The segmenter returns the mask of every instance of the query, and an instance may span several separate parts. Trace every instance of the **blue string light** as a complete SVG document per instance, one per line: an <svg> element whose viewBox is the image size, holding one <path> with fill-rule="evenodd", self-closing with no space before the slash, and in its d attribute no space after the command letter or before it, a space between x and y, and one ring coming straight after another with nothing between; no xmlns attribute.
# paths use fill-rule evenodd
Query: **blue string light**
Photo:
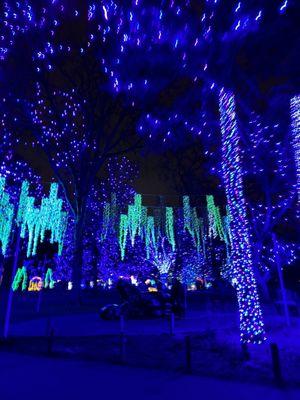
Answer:
<svg viewBox="0 0 300 400"><path fill-rule="evenodd" d="M297 182L298 203L300 206L300 96L296 96L291 99L291 111L292 129L292 133L293 137L292 142L294 150L294 154L296 166Z"/></svg>
<svg viewBox="0 0 300 400"><path fill-rule="evenodd" d="M262 314L255 277L252 268L252 257L245 199L243 192L243 184L241 158L241 152L239 146L239 135L236 118L235 104L234 95L223 90L220 92L219 105L221 122L222 144L222 163L223 175L230 218L230 226L232 242L231 259L233 274L233 282L236 288L239 307L240 319L240 329L241 341L244 343L261 343L265 338L265 332Z"/></svg>

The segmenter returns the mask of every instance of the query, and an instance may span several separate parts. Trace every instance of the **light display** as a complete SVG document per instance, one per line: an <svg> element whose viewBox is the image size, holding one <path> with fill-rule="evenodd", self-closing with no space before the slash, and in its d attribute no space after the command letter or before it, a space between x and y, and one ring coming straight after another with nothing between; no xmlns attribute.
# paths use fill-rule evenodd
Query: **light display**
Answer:
<svg viewBox="0 0 300 400"><path fill-rule="evenodd" d="M102 228L101 237L101 241L105 240L108 234L110 221L111 213L111 207L110 203L105 202L103 209Z"/></svg>
<svg viewBox="0 0 300 400"><path fill-rule="evenodd" d="M19 199L18 209L17 212L16 221L17 225L21 225L24 218L25 218L27 203L29 195L29 182L25 180L25 181L22 182L21 191Z"/></svg>
<svg viewBox="0 0 300 400"><path fill-rule="evenodd" d="M201 250L201 243L203 246L202 250L205 254L205 241L203 225L203 219L198 218L197 211L196 207L191 208L189 196L183 196L183 205L184 225L184 229L188 231L196 244L197 250L199 253Z"/></svg>
<svg viewBox="0 0 300 400"><path fill-rule="evenodd" d="M156 243L154 218L147 215L147 208L142 205L142 196L139 194L135 194L134 199L134 203L128 205L128 214L121 214L120 220L119 237L119 243L121 251L121 259L123 260L125 256L126 243L127 239L127 235L129 234L130 239L132 247L135 245L136 236L138 236L145 241L146 253L147 258L149 258L150 250L150 246L153 246L155 249Z"/></svg>
<svg viewBox="0 0 300 400"><path fill-rule="evenodd" d="M128 223L129 233L131 241L132 246L134 246L135 240L136 235L140 232L142 231L141 223L142 221L141 216L142 218L142 200L141 195L137 194L136 194L134 198L134 204L128 206Z"/></svg>
<svg viewBox="0 0 300 400"><path fill-rule="evenodd" d="M198 253L202 252L204 257L206 253L205 248L206 237L205 233L205 229L203 219L198 217L196 207L190 208L189 196L184 196L183 201L184 229L188 230L195 242ZM227 249L229 245L229 240L228 223L226 226L226 216L222 218L219 207L216 206L214 202L214 197L211 195L206 196L207 202L207 208L208 222L207 233L208 237L213 239L218 238L226 243Z"/></svg>
<svg viewBox="0 0 300 400"><path fill-rule="evenodd" d="M231 244L231 239L232 239L231 235L230 226L230 220L229 209L227 205L226 207L226 214L227 215L223 216L223 224L224 228L227 238L226 243L229 244L227 243Z"/></svg>
<svg viewBox="0 0 300 400"><path fill-rule="evenodd" d="M212 43L231 40L258 31L265 19L265 15L271 12L273 18L286 11L289 5L287 0L279 7L264 4L254 5L249 1L245 0L229 5L224 1L199 1L196 7L194 2L189 0L183 1L171 0L154 3L142 1L133 1L126 3L117 0L111 1L109 0L101 3L91 2L89 6L88 17L90 24L98 24L101 28L91 34L90 45L100 42L105 49L101 60L103 69L110 80L111 89L118 93L126 90L129 96L137 95L140 90L140 97L146 90L151 91L154 82L161 87L167 78L163 75L161 80L147 73L147 69L140 67L140 62L135 62L148 53L154 57L162 46L168 54L168 58L173 60L174 69L188 71L196 80L204 75L209 75L211 57L206 48ZM199 68L198 57L192 57L200 53L202 57L201 68ZM134 73L138 71L139 80L134 79ZM124 69L125 65L129 65L130 73ZM208 87L211 87L215 82L211 80ZM44 53L48 54L51 50L46 48ZM136 54L133 59L132 54Z"/></svg>
<svg viewBox="0 0 300 400"><path fill-rule="evenodd" d="M125 258L128 235L128 231L124 231L120 224L121 213L125 206L131 202L134 197L135 193L132 187L132 181L137 177L138 173L137 165L128 160L126 157L114 157L108 161L106 168L107 170L107 178L101 180L100 187L98 195L92 205L88 205L92 217L96 221L93 223L92 234L85 230L86 244L87 248L92 246L92 253L93 277L97 274L97 278L106 283L109 279L118 279L119 275L125 274L123 264L121 257ZM95 225L98 220L101 223L99 237ZM119 232L124 232L126 237L123 241L119 236ZM87 257L84 257L84 271L87 269L86 264ZM99 199L104 201L103 207L99 206ZM98 214L102 207L102 219L100 214Z"/></svg>
<svg viewBox="0 0 300 400"><path fill-rule="evenodd" d="M146 235L145 239L146 251L146 256L148 260L150 256L150 250L151 248L154 249L155 254L157 251L157 244L158 240L156 238L154 221L154 217L150 216L147 217L146 228Z"/></svg>
<svg viewBox="0 0 300 400"><path fill-rule="evenodd" d="M173 250L168 250L168 246L166 244L167 240L166 237L162 237L161 243L158 249L152 250L152 253L150 259L151 263L158 269L163 284L165 284L167 279L168 273L169 273L172 266L174 265L175 261L176 255Z"/></svg>
<svg viewBox="0 0 300 400"><path fill-rule="evenodd" d="M0 176L5 179L5 190L10 196L11 203L16 204L18 201L21 183L25 178L32 182L35 195L39 196L42 192L41 179L34 171L30 165L20 158L15 150L20 142L20 138L15 134L15 130L6 127L5 120L9 113L10 107L13 107L10 101L5 96L0 103L0 117L1 135L0 152L1 156L0 161Z"/></svg>
<svg viewBox="0 0 300 400"><path fill-rule="evenodd" d="M48 268L46 272L44 283L44 287L46 288L53 289L55 284L55 281L53 277L53 270L50 268Z"/></svg>
<svg viewBox="0 0 300 400"><path fill-rule="evenodd" d="M224 229L223 222L220 212L219 207L216 207L215 205L213 196L209 195L205 198L207 198L207 205L209 224L209 231L208 235L211 237L212 235L215 239L218 235L219 239L227 242L227 237Z"/></svg>
<svg viewBox="0 0 300 400"><path fill-rule="evenodd" d="M196 207L191 208L189 196L183 196L183 207L184 223L184 227L190 234L196 244L196 247L199 254L201 250L205 255L205 236L204 232L203 219L198 217ZM202 243L202 248L200 247Z"/></svg>
<svg viewBox="0 0 300 400"><path fill-rule="evenodd" d="M199 254L201 250L201 244L202 244L204 248L205 244L205 240L203 228L203 219L199 218L198 217L196 208L195 206L192 210L192 230L193 234L192 236L195 242L196 242L196 247Z"/></svg>
<svg viewBox="0 0 300 400"><path fill-rule="evenodd" d="M207 196L207 201L208 219L209 229L208 233L209 237L217 238L217 231L215 215L215 209L214 202L212 196Z"/></svg>
<svg viewBox="0 0 300 400"><path fill-rule="evenodd" d="M22 238L26 238L26 234L28 234L27 256L36 255L38 242L44 242L46 230L51 232L50 243L58 243L58 254L61 254L63 246L64 235L67 227L67 213L62 210L62 200L57 197L58 193L58 185L54 183L51 185L49 197L42 199L40 208L35 207L35 198L28 195L29 189L29 183L25 180L22 185L17 216L17 222L21 228L20 234Z"/></svg>
<svg viewBox="0 0 300 400"><path fill-rule="evenodd" d="M196 230L197 234L195 239L186 229L181 229L185 224L185 218L183 212L183 222L182 217L179 212L179 216L176 222L176 232L179 252L178 250L176 255L177 259L177 263L175 261L176 269L175 273L179 280L187 286L194 285L197 277L205 277L204 271L205 251L205 236L203 231L202 233L202 228L204 228L202 218L197 218L196 224L200 226ZM196 209L193 208L194 213L196 214ZM194 221L195 216L191 218ZM197 238L198 234L200 238ZM196 245L194 244L196 239Z"/></svg>
<svg viewBox="0 0 300 400"><path fill-rule="evenodd" d="M240 317L240 327L241 341L244 343L261 343L265 338L265 334L262 313L259 300L256 283L252 267L252 258L250 240L245 199L243 193L242 169L239 142L239 136L236 118L235 103L234 96L222 89L219 100L222 138L222 150L223 160L222 164L224 181L230 218L230 227L232 240L231 259L233 275L237 292Z"/></svg>
<svg viewBox="0 0 300 400"><path fill-rule="evenodd" d="M21 286L22 291L25 291L27 289L28 279L27 270L25 266L21 267L23 268L18 268L12 284L12 290L15 291L17 291Z"/></svg>
<svg viewBox="0 0 300 400"><path fill-rule="evenodd" d="M14 211L14 207L11 203L9 194L5 190L5 183L6 181L4 177L0 177L0 238L2 254L5 256L7 252L13 226Z"/></svg>
<svg viewBox="0 0 300 400"><path fill-rule="evenodd" d="M297 181L298 204L300 205L300 96L296 96L291 99L291 109L292 129L292 133L293 137L292 141L294 149L296 167Z"/></svg>
<svg viewBox="0 0 300 400"><path fill-rule="evenodd" d="M200 253L201 249L201 243L202 245L203 258L206 254L206 249L205 245L206 239L206 235L204 225L203 218L199 218L196 220L196 215L194 221L198 221L197 222L196 239L198 253ZM196 210L193 212L196 213Z"/></svg>
<svg viewBox="0 0 300 400"><path fill-rule="evenodd" d="M103 174L112 159L116 158L120 159L119 155L131 150L140 143L132 126L132 117L127 109L123 107L122 101L107 94L103 87L105 78L98 62L93 62L95 54L90 47L91 43L82 43L82 48L78 47L72 43L60 42L61 38L55 38L58 40L49 41L49 46L34 54L34 64L41 77L37 82L35 89L35 97L31 103L30 112L31 122L34 126L33 133L36 148L42 148L46 154L52 169L58 180L65 195L72 218L72 227L75 239L72 248L71 263L73 288L80 291L82 275L88 273L97 276L97 257L94 253L106 254L104 248L104 241L109 239L113 224L118 222L109 220L114 215L118 219L113 210L106 206L103 229L101 233L92 229L88 222L93 218L94 222L100 221L101 216L91 210L93 191L98 191L99 203L104 200L107 204L109 199L101 197L101 184L97 185L98 176ZM64 74L62 86L58 89L54 83L49 90L42 83L42 78L53 70L56 74L61 62L70 73ZM122 248L122 259L125 255L126 243L128 236L134 245L136 233L137 219L130 206L128 225L126 229L126 238L120 238ZM68 81L68 77L74 75L70 70L74 64L69 59L74 57L83 66L78 68L82 76L79 78L81 87ZM73 18L84 19L83 11L88 6L83 4L77 15L66 19L68 24ZM86 73L84 65L89 66L90 72ZM119 194L118 185L114 191ZM69 56L65 58L65 50ZM92 23L87 26L92 29ZM84 176L90 177L85 181ZM48 75L44 78L48 81ZM79 32L77 38L81 37ZM71 4L68 9L72 8Z"/></svg>
<svg viewBox="0 0 300 400"><path fill-rule="evenodd" d="M147 259L153 249L157 251L163 237L173 250L177 252L177 216L172 207L163 208L163 213L152 216L142 204L140 195L136 195L133 203L118 200L122 205L129 204L127 213L119 214L106 197L103 212L102 231L91 229L96 216L88 218L86 213L92 214L90 197L95 179L112 156L122 154L133 147L113 146L125 142L125 132L133 132L136 125L138 132L151 138L161 137L163 143L175 143L175 133L197 135L205 140L212 135L215 118L211 118L210 99L225 82L233 87L240 87L235 66L231 60L240 59L234 49L246 48L244 39L249 33L266 32L266 21L277 20L278 13L286 15L293 2L286 0L278 2L256 2L245 0L228 5L226 1L191 1L169 0L160 2L107 0L82 4L61 0L34 2L30 0L8 0L0 5L0 59L4 62L18 37L33 30L40 41L29 52L41 80L29 79L36 82L36 99L24 100L26 110L35 126L31 131L35 141L31 148L42 148L55 175L59 178L73 214L73 229L77 239L75 248L74 267L81 270L86 254L96 254L95 238L100 238L102 255L107 242L106 255L114 238L118 248L117 231L119 227L119 248L124 261L127 243L135 246L140 241L144 241ZM223 95L220 104L223 140L223 170L229 211L223 219L211 196L207 198L209 219L198 217L197 207L191 207L188 195L183 200L184 228L194 240L198 255L202 252L205 259L210 257L207 243L219 238L226 243L227 265L234 264L240 309L243 341L259 341L263 336L263 326L251 264L251 252L241 180L240 155L236 144L238 133L235 125L233 100ZM51 188L50 197L42 200L40 207L36 207L34 197L29 196L29 184L23 185L17 216L22 237L28 239L27 256L36 254L39 242L45 240L46 231L51 232L50 242L58 244L61 253L67 221L55 187ZM67 60L72 65L79 65L80 57L86 67L93 64L107 79L100 82L86 82L80 87L72 71L63 71L72 78L60 87L47 87L53 77L50 72L67 66L61 60ZM2 252L6 253L12 227L8 210L9 198L1 197L0 232ZM166 108L156 98L174 81L186 76L187 91L179 93L173 103ZM134 120L128 128L124 122L127 117L122 105L116 104L110 95L126 92L125 99L133 108L143 110L137 121L129 111L130 119ZM24 130L14 106L12 115L3 111L1 122L5 139L9 134L11 125L18 126L19 138L23 138ZM298 100L292 100L292 114L299 197L299 135ZM78 27L84 26L84 41L81 34L63 37L71 22ZM98 104L100 91L114 105ZM95 63L90 63L90 50L99 55ZM113 110L121 108L120 116L113 115ZM90 96L84 89L96 88ZM74 287L80 287L80 273L78 282L74 282ZM95 78L94 70L85 74ZM265 215L275 206L270 203ZM249 76L242 77L243 82L248 83ZM204 153L209 157L214 153L210 150ZM1 163L1 174L5 171L5 165ZM254 211L257 220L262 213ZM11 97L20 100L13 92ZM119 196L118 185L114 190ZM180 138L178 145L186 140ZM84 246L85 252L83 257L81 250ZM111 120L118 121L114 126Z"/></svg>
<svg viewBox="0 0 300 400"><path fill-rule="evenodd" d="M166 236L169 242L172 247L172 250L175 251L176 245L175 239L174 224L174 215L173 208L171 207L166 207L166 225L165 229L166 233Z"/></svg>
<svg viewBox="0 0 300 400"><path fill-rule="evenodd" d="M189 196L184 196L183 199L183 204L184 222L184 229L187 229L192 236L194 235L194 232L192 228L192 212L190 204L190 200Z"/></svg>
<svg viewBox="0 0 300 400"><path fill-rule="evenodd" d="M127 243L127 238L130 237L132 247L134 247L137 235L144 243L146 251L146 259L149 259L152 251L156 252L161 244L162 238L166 238L174 253L176 249L175 225L178 234L181 231L177 229L177 221L172 207L164 207L161 209L154 209L153 216L148 215L148 208L142 205L142 199L141 195L135 195L134 203L128 206L128 214L121 214L119 228L119 246L121 253L121 260L124 260ZM190 235L199 255L201 254L201 258L206 257L206 230L208 233L212 225L216 233L213 238L218 237L226 243L227 253L229 253L229 236L228 227L221 217L219 208L215 204L212 196L208 196L208 215L212 215L212 220L208 219L212 224L206 227L203 219L198 216L196 207L191 207L188 195L183 197L183 225L181 229ZM162 219L162 211L165 215ZM104 209L106 214L107 205ZM164 224L161 223L164 219Z"/></svg>
<svg viewBox="0 0 300 400"><path fill-rule="evenodd" d="M267 283L276 267L273 258L273 247L272 232L284 232L297 225L297 213L290 212L294 205L297 196L295 174L295 164L289 161L293 158L293 150L291 136L288 131L289 121L285 123L279 112L268 115L261 115L252 110L243 135L245 145L243 149L243 160L245 181L247 185L247 201L248 205L253 261L254 267L257 274L257 281L264 296L269 296ZM285 241L293 241L292 234L288 240L284 234L281 240ZM294 257L287 257L285 261L289 264L293 262ZM290 243L290 247L296 249L296 244Z"/></svg>
<svg viewBox="0 0 300 400"><path fill-rule="evenodd" d="M32 291L34 292L38 291L38 292L42 290L43 286L43 282L42 278L38 276L35 276L31 278L29 282L28 291Z"/></svg>
<svg viewBox="0 0 300 400"><path fill-rule="evenodd" d="M56 66L55 58L68 57L75 53L82 57L86 56L90 49L101 48L99 68L106 75L109 82L105 85L105 89L115 93L125 92L132 106L136 106L137 102L147 92L151 98L157 87L158 92L181 72L190 77L200 94L198 83L204 80L205 87L201 93L216 90L219 86L212 75L216 61L209 49L226 47L228 42L241 39L249 34L258 32L269 14L271 20L288 10L291 2L284 2L280 7L272 5L266 1L258 6L246 0L229 5L224 1L200 1L198 5L189 0L183 2L179 0L161 1L156 4L146 1L131 1L127 2L107 0L99 2L89 1L79 6L65 0L50 2L42 1L37 5L29 0L21 2L7 1L3 11L3 41L11 44L4 49L13 45L15 37L32 29L40 29L47 39L39 40L39 46L33 47L33 58L38 72L53 71ZM162 127L167 120L175 122L179 120L177 113L170 110L161 113L161 118L157 117L157 110L150 112L141 118L140 130L152 138L155 134L149 127L149 122ZM69 40L62 40L60 33L66 23L71 22L79 26L83 19L88 33L87 40L74 43ZM180 127L183 131L199 134L208 131L209 118L206 108L203 113L198 113L198 121L201 114L201 126L197 126L187 119ZM163 49L169 61L168 72L164 72L158 60L154 69L160 70L160 74L150 72L145 59L159 60L159 52ZM163 142L170 141L175 130L169 128L162 133ZM217 56L218 64L224 57L224 51ZM75 127L70 122L69 127Z"/></svg>
<svg viewBox="0 0 300 400"><path fill-rule="evenodd" d="M174 252L176 251L177 241L175 234L175 228L177 234L187 231L192 239L193 244L201 260L206 258L206 235L210 228L204 222L204 218L198 217L197 208L190 206L189 196L183 196L183 225L179 228L177 218L175 218L173 207L161 207L153 210L153 216L148 215L148 208L142 205L142 199L141 195L135 195L134 203L128 205L128 214L121 214L119 228L119 246L121 254L121 260L124 260L128 236L133 248L137 236L143 242L146 250L146 259L151 258L151 254L158 251L163 238L168 242ZM221 217L219 208L215 204L212 196L208 196L208 215L212 212L212 218L211 223L217 232L214 238L218 236L226 245L226 255L230 254L229 229L228 224L229 218ZM105 210L109 208L105 204ZM164 214L162 219L162 213Z"/></svg>
<svg viewBox="0 0 300 400"><path fill-rule="evenodd" d="M124 260L125 254L126 244L128 232L128 216L125 214L121 214L120 219L119 238L119 242L121 253L121 260Z"/></svg>
<svg viewBox="0 0 300 400"><path fill-rule="evenodd" d="M13 0L9 0L1 3L0 8L0 62L6 59L11 49L19 36L24 35L34 30L38 30L39 32L38 37L43 37L43 32L47 29L49 38L53 35L53 31L59 24L57 20L64 9L63 2L54 0L52 1L42 0L38 2L27 0L21 0L17 1Z"/></svg>
<svg viewBox="0 0 300 400"><path fill-rule="evenodd" d="M226 259L224 263L223 261L223 266L221 271L221 275L230 282L232 279L232 274L231 255L232 239L231 235L230 224L231 219L230 218L228 206L226 206L226 209L227 213L223 218L223 224L225 236L226 254Z"/></svg>

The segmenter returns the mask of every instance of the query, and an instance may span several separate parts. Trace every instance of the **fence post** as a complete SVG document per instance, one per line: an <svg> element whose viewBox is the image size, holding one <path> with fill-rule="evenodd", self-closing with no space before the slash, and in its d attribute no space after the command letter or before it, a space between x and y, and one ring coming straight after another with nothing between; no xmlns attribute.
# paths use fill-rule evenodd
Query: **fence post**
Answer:
<svg viewBox="0 0 300 400"><path fill-rule="evenodd" d="M42 296L42 289L40 290L39 291L37 295L36 311L36 313L37 313L41 312L40 311Z"/></svg>
<svg viewBox="0 0 300 400"><path fill-rule="evenodd" d="M120 360L121 364L125 364L126 362L126 337L124 333L121 333L120 338Z"/></svg>
<svg viewBox="0 0 300 400"><path fill-rule="evenodd" d="M243 361L249 361L250 359L250 355L248 347L246 343L242 343L241 345L242 353L242 357Z"/></svg>
<svg viewBox="0 0 300 400"><path fill-rule="evenodd" d="M170 335L172 336L174 335L175 323L175 316L173 312L170 315Z"/></svg>
<svg viewBox="0 0 300 400"><path fill-rule="evenodd" d="M47 320L46 326L45 335L46 336L48 337L50 334L50 332L52 328L52 321L50 317Z"/></svg>
<svg viewBox="0 0 300 400"><path fill-rule="evenodd" d="M281 264L281 262L278 243L275 234L272 234L272 238L274 246L275 259L278 275L279 277L280 287L282 298L284 315L285 315L286 324L289 328L290 324L290 320L288 304L287 299L286 290L284 282Z"/></svg>
<svg viewBox="0 0 300 400"><path fill-rule="evenodd" d="M185 344L186 362L186 369L187 373L191 373L192 372L191 357L191 338L190 336L186 336L185 339Z"/></svg>
<svg viewBox="0 0 300 400"><path fill-rule="evenodd" d="M52 354L53 349L54 335L54 328L52 327L51 326L50 331L48 337L48 344L47 351L49 355Z"/></svg>
<svg viewBox="0 0 300 400"><path fill-rule="evenodd" d="M125 333L125 320L124 315L121 314L120 317L120 331L121 335Z"/></svg>
<svg viewBox="0 0 300 400"><path fill-rule="evenodd" d="M17 232L17 238L14 255L13 265L12 272L11 281L9 289L6 307L5 318L4 322L3 337L6 340L9 334L9 333L11 314L12 309L13 297L14 292L12 288L12 284L17 270L18 261L20 249L20 229L18 229Z"/></svg>
<svg viewBox="0 0 300 400"><path fill-rule="evenodd" d="M38 313L40 312L42 297L42 292L44 289L44 283L38 293L38 295L36 307L36 312ZM42 265L42 270L45 272L43 273L47 272L45 270L46 260L46 256L44 256L43 264Z"/></svg>
<svg viewBox="0 0 300 400"><path fill-rule="evenodd" d="M280 359L278 345L275 343L271 343L270 345L272 360L272 364L274 379L276 383L276 384L281 385L283 382Z"/></svg>

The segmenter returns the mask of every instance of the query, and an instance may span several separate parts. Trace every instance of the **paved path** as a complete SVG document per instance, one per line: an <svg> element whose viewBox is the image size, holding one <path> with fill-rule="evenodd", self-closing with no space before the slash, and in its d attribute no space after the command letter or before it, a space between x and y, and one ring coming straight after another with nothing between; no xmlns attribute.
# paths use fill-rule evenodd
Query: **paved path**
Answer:
<svg viewBox="0 0 300 400"><path fill-rule="evenodd" d="M52 322L56 336L90 336L104 334L115 334L120 332L120 325L119 321L103 321L95 312L94 314L86 314L72 315L56 316L52 318ZM185 319L175 320L175 329L176 333L194 332L200 332L209 328L225 327L228 326L234 327L237 341L239 340L238 325L235 320L235 315L231 314L211 314L195 312L190 312ZM170 321L167 319L161 319L140 320L131 320L125 321L125 327L126 333L135 335L167 333L170 329ZM11 324L10 334L14 336L44 336L48 325L48 318L39 318L26 321L18 322Z"/></svg>
<svg viewBox="0 0 300 400"><path fill-rule="evenodd" d="M33 400L37 399L41 400L84 400L88 399L97 400L175 400L179 399L240 400L300 400L300 391L290 391L280 390L273 387L263 387L259 386L177 374L151 370L135 369L119 366L110 366L89 362L43 358L0 352L0 400Z"/></svg>

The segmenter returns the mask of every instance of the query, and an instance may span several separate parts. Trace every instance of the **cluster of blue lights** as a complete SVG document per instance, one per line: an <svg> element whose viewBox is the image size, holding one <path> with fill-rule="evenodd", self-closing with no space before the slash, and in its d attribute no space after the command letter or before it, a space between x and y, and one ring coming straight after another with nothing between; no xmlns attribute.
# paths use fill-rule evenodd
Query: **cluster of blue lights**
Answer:
<svg viewBox="0 0 300 400"><path fill-rule="evenodd" d="M265 333L262 314L253 268L252 254L245 198L243 191L243 176L241 158L241 153L239 145L240 140L236 118L235 103L234 96L224 90L220 92L220 109L222 140L222 148L223 160L222 164L224 181L229 213L231 221L230 226L232 241L231 257L230 257L237 294L240 313L240 325L241 341L245 343L261 343L265 338Z"/></svg>

